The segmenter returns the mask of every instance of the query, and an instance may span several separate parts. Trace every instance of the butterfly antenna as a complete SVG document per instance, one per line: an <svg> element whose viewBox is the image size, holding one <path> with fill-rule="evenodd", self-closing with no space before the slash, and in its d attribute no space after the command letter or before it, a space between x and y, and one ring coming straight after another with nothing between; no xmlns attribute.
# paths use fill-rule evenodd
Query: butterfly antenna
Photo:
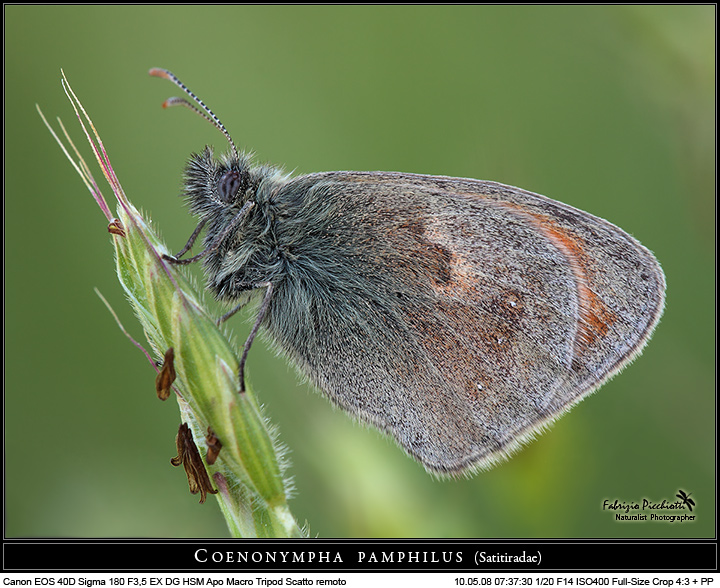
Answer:
<svg viewBox="0 0 720 588"><path fill-rule="evenodd" d="M201 107L201 110L184 98L173 97L166 100L163 104L163 108L179 105L184 106L206 119L214 126L225 136L229 143L236 159L239 159L238 151L234 142L224 126L217 116L188 88L171 72L167 70L159 68L153 68L148 72L152 76L162 78L170 81L181 89Z"/></svg>

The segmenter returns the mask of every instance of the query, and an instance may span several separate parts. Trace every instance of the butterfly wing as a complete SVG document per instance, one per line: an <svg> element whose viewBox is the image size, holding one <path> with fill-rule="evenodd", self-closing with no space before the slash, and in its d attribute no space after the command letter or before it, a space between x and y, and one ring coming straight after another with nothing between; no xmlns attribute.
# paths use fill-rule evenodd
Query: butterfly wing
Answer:
<svg viewBox="0 0 720 588"><path fill-rule="evenodd" d="M304 176L285 184L276 197L279 206L278 238L287 259L287 275L276 289L266 325L278 344L328 397L351 414L393 435L400 445L432 471L450 473L485 466L516 448L521 442L606 381L639 353L660 317L664 299L664 276L652 253L611 223L536 194L491 182L454 178L378 172L334 172Z"/></svg>

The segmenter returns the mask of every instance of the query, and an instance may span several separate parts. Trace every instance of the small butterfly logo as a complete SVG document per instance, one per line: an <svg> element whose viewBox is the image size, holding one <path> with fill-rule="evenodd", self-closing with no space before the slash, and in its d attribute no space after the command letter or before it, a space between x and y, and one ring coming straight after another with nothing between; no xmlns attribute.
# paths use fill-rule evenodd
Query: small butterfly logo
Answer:
<svg viewBox="0 0 720 588"><path fill-rule="evenodd" d="M695 502L689 496L693 493L686 494L681 488L676 495L676 497L680 498L682 501L689 509L692 513L692 507L695 506Z"/></svg>

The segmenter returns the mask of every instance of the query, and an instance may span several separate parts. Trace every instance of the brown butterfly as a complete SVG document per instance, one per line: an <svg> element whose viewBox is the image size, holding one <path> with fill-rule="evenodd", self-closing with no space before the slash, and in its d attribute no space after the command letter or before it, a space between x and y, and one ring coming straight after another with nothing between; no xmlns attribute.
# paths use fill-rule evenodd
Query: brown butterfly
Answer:
<svg viewBox="0 0 720 588"><path fill-rule="evenodd" d="M218 298L237 305L224 319L242 307L256 290L264 293L256 321L245 346L240 369L240 380L251 343L260 328L329 399L355 417L386 432L430 471L453 474L486 466L503 457L613 376L641 352L661 316L664 303L665 277L653 254L612 223L535 193L489 181L385 172L330 172L291 177L273 167L257 165L237 149L219 119L169 71L154 69L150 74L173 81L202 107L176 97L165 104L184 104L208 119L229 139L230 154L215 158L210 148L191 156L185 172L184 196L200 222L185 248L169 261L185 264L203 259L208 286ZM182 260L204 228L203 251Z"/></svg>

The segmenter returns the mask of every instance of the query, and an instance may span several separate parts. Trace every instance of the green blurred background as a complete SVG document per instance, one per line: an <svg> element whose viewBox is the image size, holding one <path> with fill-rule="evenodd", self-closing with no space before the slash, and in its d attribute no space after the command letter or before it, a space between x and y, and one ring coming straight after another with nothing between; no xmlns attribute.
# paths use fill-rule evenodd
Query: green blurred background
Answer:
<svg viewBox="0 0 720 588"><path fill-rule="evenodd" d="M715 515L715 7L370 6L158 7L5 6L5 490L6 536L226 536L226 527L213 498L203 505L189 493L183 471L170 465L179 415L175 402L158 403L153 387L154 371L121 333L92 288L100 289L138 340L143 338L115 278L107 222L37 116L36 101L49 117L61 116L84 153L91 156L59 83L62 67L100 132L128 196L154 219L172 249L182 245L195 225L177 197L184 159L209 142L225 149L224 138L210 126L183 109L161 110L162 100L179 92L169 83L146 76L150 66L170 68L217 112L239 145L299 173L329 170L390 170L492 179L542 193L610 220L630 232L656 253L668 276L667 312L643 357L508 462L468 480L436 480L380 434L356 424L307 387L263 342L252 349L249 370L255 389L289 449L297 494L290 507L315 537L712 537ZM620 523L600 507L603 500L671 499L682 487L697 503L694 524ZM240 340L248 328L248 315L233 320Z"/></svg>

